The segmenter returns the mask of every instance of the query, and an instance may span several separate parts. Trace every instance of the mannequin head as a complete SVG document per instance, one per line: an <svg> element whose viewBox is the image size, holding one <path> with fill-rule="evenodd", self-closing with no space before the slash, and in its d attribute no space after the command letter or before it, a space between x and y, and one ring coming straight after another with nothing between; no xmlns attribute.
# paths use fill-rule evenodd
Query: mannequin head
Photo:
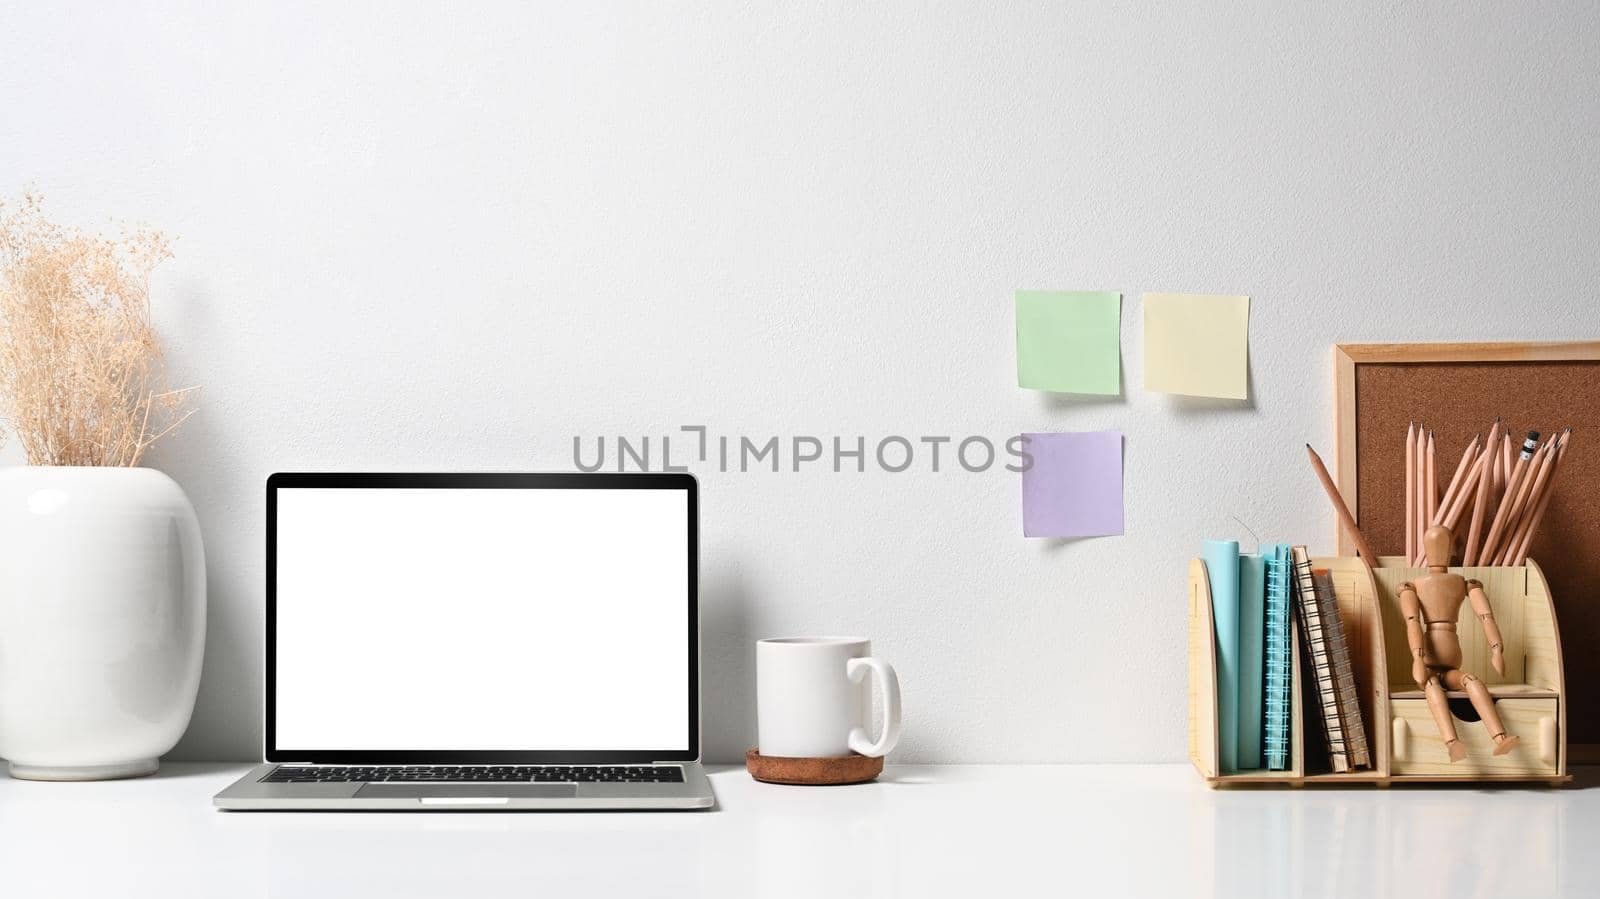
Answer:
<svg viewBox="0 0 1600 899"><path fill-rule="evenodd" d="M1442 569L1448 567L1453 543L1453 534L1450 529L1442 525L1434 525L1427 529L1423 538L1426 560L1429 567Z"/></svg>

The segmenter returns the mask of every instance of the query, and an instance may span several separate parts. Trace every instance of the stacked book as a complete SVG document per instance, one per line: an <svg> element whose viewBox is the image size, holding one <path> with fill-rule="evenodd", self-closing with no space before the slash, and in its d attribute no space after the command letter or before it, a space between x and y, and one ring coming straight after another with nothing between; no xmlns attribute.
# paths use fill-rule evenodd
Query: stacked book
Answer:
<svg viewBox="0 0 1600 899"><path fill-rule="evenodd" d="M1305 546L1293 548L1296 608L1307 664L1307 692L1317 700L1308 706L1315 714L1326 742L1330 767L1336 773L1371 766L1371 759L1358 701L1358 688L1351 663L1350 652L1331 576L1326 569L1313 569Z"/></svg>
<svg viewBox="0 0 1600 899"><path fill-rule="evenodd" d="M1256 555L1241 554L1236 541L1205 541L1202 556L1207 565L1217 643L1219 761L1224 774L1255 770L1284 771L1291 767L1292 671L1292 626L1300 629L1309 716L1318 719L1317 732L1327 749L1328 767L1337 773L1371 765L1348 643L1329 573L1312 569L1305 547L1263 543Z"/></svg>

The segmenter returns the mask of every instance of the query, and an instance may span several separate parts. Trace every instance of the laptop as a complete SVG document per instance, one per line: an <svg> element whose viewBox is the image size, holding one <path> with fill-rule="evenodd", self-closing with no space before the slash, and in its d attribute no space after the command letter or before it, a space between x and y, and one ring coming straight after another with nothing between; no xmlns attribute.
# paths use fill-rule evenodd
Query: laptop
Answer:
<svg viewBox="0 0 1600 899"><path fill-rule="evenodd" d="M711 786L700 764L696 481L688 474L523 474L279 473L268 478L265 643L265 761L213 799L225 810L546 810L703 809L715 805Z"/></svg>

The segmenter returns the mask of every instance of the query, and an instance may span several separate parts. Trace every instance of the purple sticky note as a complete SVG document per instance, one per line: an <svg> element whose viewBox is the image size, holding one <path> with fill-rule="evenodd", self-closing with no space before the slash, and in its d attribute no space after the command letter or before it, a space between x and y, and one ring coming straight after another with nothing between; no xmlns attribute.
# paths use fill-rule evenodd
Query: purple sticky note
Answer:
<svg viewBox="0 0 1600 899"><path fill-rule="evenodd" d="M1071 537L1121 535L1124 527L1122 468L1122 432L1116 431L1072 433L1027 433L1024 449L1032 458L1032 465L1022 473L1024 533L1028 537Z"/></svg>

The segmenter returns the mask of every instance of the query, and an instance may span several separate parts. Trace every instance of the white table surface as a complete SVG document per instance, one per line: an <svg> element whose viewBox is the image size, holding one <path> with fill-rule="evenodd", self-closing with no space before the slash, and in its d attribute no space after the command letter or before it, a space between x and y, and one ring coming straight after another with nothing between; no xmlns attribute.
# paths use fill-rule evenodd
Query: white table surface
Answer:
<svg viewBox="0 0 1600 899"><path fill-rule="evenodd" d="M740 769L719 769L712 775L720 807L700 813L223 813L212 810L210 797L247 769L241 764L166 764L155 778L82 784L27 783L0 777L0 896L250 896L317 897L505 896L961 897L1054 895L1502 897L1600 894L1600 789L1568 788L1210 791L1187 766L1015 766L891 767L879 784L833 788L798 788L756 784Z"/></svg>

